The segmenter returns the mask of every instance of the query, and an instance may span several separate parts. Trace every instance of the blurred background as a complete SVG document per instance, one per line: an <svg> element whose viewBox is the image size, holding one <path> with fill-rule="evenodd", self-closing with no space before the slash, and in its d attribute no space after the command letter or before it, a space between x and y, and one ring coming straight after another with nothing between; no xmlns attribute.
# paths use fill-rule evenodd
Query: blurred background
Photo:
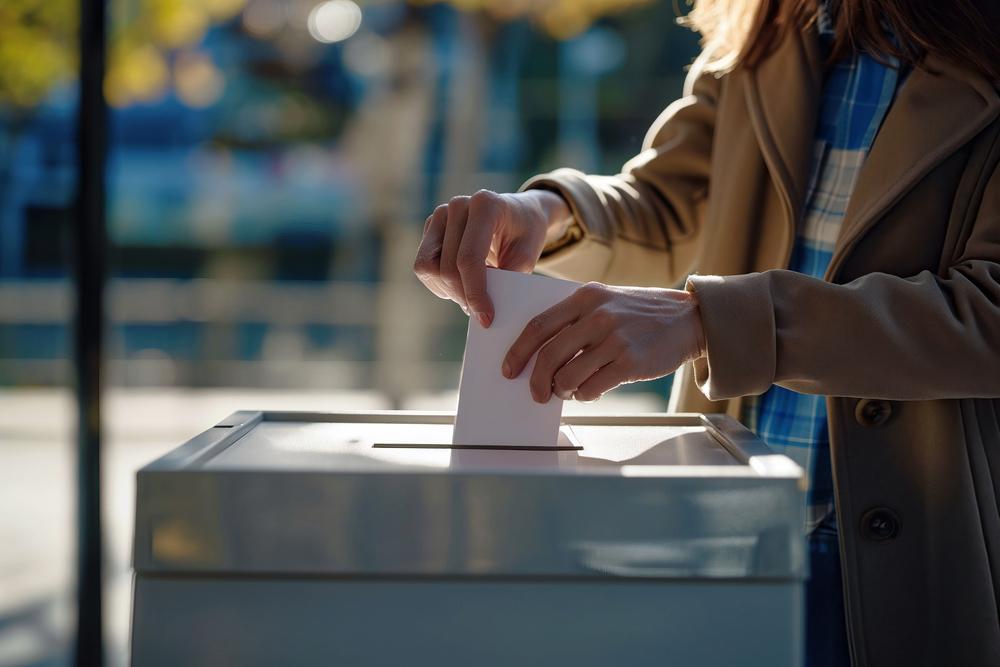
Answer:
<svg viewBox="0 0 1000 667"><path fill-rule="evenodd" d="M112 108L108 162L110 251L105 412L106 631L110 664L125 664L130 594L129 564L134 470L238 409L453 409L467 321L458 309L423 290L410 271L423 221L436 203L483 188L511 191L532 174L561 165L610 174L637 151L650 122L681 92L684 70L697 52L697 36L674 24L680 9L668 0L110 0L108 69L103 92ZM0 0L0 665L66 665L73 628L74 415L71 360L73 303L68 259L74 189L78 8L76 0ZM623 388L591 406L567 405L567 411L664 411L670 379Z"/></svg>

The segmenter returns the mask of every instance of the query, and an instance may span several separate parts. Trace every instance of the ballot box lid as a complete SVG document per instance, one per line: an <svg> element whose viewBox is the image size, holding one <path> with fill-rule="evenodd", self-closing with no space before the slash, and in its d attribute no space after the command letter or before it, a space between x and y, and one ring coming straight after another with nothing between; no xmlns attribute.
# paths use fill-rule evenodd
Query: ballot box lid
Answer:
<svg viewBox="0 0 1000 667"><path fill-rule="evenodd" d="M665 414L565 417L557 447L464 446L451 444L453 413L373 412L338 414L279 412L238 412L137 472L134 562L136 572L243 575L381 577L579 577L717 579L800 579L805 575L803 470L786 457L774 453L739 423L725 415Z"/></svg>

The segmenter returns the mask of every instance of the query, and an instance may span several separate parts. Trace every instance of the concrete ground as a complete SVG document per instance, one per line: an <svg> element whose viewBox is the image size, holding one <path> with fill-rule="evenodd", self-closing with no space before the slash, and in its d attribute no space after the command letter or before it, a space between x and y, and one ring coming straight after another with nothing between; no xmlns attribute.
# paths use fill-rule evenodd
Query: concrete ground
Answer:
<svg viewBox="0 0 1000 667"><path fill-rule="evenodd" d="M72 397L68 390L0 390L0 667L66 665L73 621L74 496L75 490L73 441L75 424ZM126 665L130 592L130 567L135 471L238 409L341 411L389 408L389 401L375 392L318 392L164 389L111 389L105 400L104 515L106 556L105 611L108 665ZM591 405L567 404L566 412L644 412L665 410L665 401L656 395L619 393ZM455 406L455 394L416 396L403 406L408 409L445 410Z"/></svg>

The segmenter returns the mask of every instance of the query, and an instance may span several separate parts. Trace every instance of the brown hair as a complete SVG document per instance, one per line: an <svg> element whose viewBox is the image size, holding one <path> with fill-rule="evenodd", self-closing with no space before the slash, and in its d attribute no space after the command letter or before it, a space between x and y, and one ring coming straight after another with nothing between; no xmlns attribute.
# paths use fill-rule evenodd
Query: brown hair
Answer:
<svg viewBox="0 0 1000 667"><path fill-rule="evenodd" d="M831 57L833 61L851 51L864 51L881 58L892 56L909 65L919 66L927 54L933 54L978 72L995 83L1000 81L1000 3L994 0L839 0L835 20L835 35ZM694 8L681 21L702 34L710 71L724 72L741 65L752 67L769 54L791 31L806 29L816 18L820 0L690 0ZM896 44L889 37L890 33L897 37Z"/></svg>

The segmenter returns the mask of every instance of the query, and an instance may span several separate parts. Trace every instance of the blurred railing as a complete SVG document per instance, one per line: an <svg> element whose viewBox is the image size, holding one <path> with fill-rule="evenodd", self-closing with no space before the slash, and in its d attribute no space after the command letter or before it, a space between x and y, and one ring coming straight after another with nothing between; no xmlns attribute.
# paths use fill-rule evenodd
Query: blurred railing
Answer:
<svg viewBox="0 0 1000 667"><path fill-rule="evenodd" d="M150 279L117 279L110 282L108 290L108 317L115 323L169 324L184 321L205 323L243 321L283 324L311 323L350 326L375 326L375 315L373 305L379 285L364 283L283 283L271 281L226 281L206 279L178 280ZM71 315L71 294L67 281L0 281L0 322L10 324L65 324Z"/></svg>
<svg viewBox="0 0 1000 667"><path fill-rule="evenodd" d="M370 283L136 279L117 279L110 282L107 296L110 344L107 371L112 384L136 386L235 386L280 388L377 389L399 402L412 388L439 389L455 386L459 372L464 323L461 315L414 284ZM71 321L72 302L68 282L57 280L0 281L0 329L21 327L29 332L38 327L64 327ZM7 348L0 344L0 385L59 386L69 378L65 350L26 358ZM167 327L139 349L122 341L128 327ZM197 329L195 349L176 354L172 349L179 328L187 326ZM257 353L240 353L242 329L255 326L264 329ZM326 329L330 343L310 343L310 329ZM451 349L442 352L441 340L452 341Z"/></svg>

